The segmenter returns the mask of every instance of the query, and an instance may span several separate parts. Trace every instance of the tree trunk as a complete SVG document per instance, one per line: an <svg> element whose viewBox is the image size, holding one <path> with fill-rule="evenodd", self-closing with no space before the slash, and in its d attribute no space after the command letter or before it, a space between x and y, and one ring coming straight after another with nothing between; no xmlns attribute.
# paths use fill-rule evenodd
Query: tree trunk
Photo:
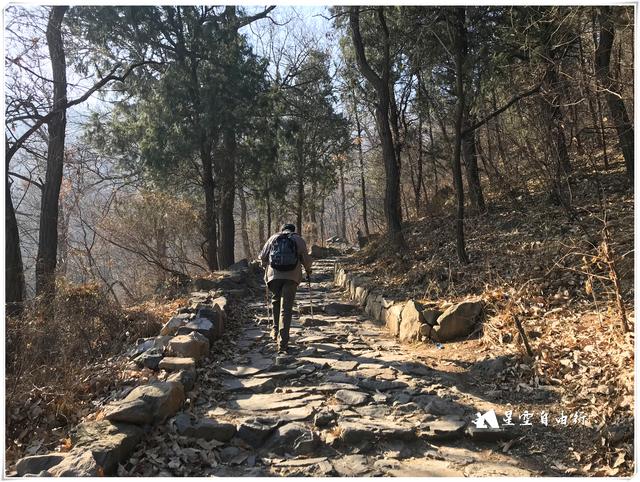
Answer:
<svg viewBox="0 0 640 482"><path fill-rule="evenodd" d="M325 244L326 235L325 228L325 223L324 219L325 215L325 198L323 195L321 198L320 223L320 227L321 245L324 246Z"/></svg>
<svg viewBox="0 0 640 482"><path fill-rule="evenodd" d="M259 253L266 242L267 237L265 234L265 227L263 215L261 207L257 206L258 226L258 240L259 244L257 252Z"/></svg>
<svg viewBox="0 0 640 482"><path fill-rule="evenodd" d="M217 225L215 211L216 211L215 192L215 184L213 176L213 164L210 146L203 142L201 145L201 160L203 168L202 174L203 188L205 195L205 217L204 221L205 241L206 246L205 257L209 270L214 271L218 270L217 242Z"/></svg>
<svg viewBox="0 0 640 482"><path fill-rule="evenodd" d="M53 110L60 109L47 124L49 137L48 144L46 173L42 191L39 232L38 251L36 261L36 293L48 300L52 300L55 295L55 274L57 257L59 196L63 173L66 120L66 111L64 107L67 102L66 62L61 30L61 24L68 7L64 6L53 6L50 14L46 34L52 67L52 75L54 83L53 92Z"/></svg>
<svg viewBox="0 0 640 482"><path fill-rule="evenodd" d="M461 169L461 153L464 106L465 101L464 94L463 66L465 61L466 49L465 7L456 7L452 18L453 36L453 50L455 58L456 82L456 93L457 99L456 103L455 116L454 148L452 164L457 203L456 230L456 248L459 261L463 264L468 264L469 260L466 252L464 236L464 198L463 183Z"/></svg>
<svg viewBox="0 0 640 482"><path fill-rule="evenodd" d="M254 257L252 252L248 229L247 208L244 191L241 187L238 191L240 203L241 215L241 232L243 247L244 256L247 260L251 261Z"/></svg>
<svg viewBox="0 0 640 482"><path fill-rule="evenodd" d="M18 226L10 188L11 184L9 180L8 169L7 165L6 181L5 224L5 234L6 232L5 247L6 251L5 258L6 265L5 272L5 279L6 285L5 289L7 314L12 315L19 314L22 310L22 304L24 300L25 289L24 278L24 271L22 259Z"/></svg>
<svg viewBox="0 0 640 482"><path fill-rule="evenodd" d="M318 237L318 227L316 211L316 206L315 201L317 196L316 187L315 183L312 183L311 190L311 201L308 206L309 210L309 219L311 227L311 236L312 242L316 244L320 244Z"/></svg>
<svg viewBox="0 0 640 482"><path fill-rule="evenodd" d="M225 269L234 263L235 233L234 207L235 197L235 169L237 150L235 130L231 127L224 128L223 137L225 162L221 164L219 173L221 198L220 203L220 239L219 264L221 269Z"/></svg>
<svg viewBox="0 0 640 482"><path fill-rule="evenodd" d="M357 111L357 106L355 100L355 92L354 94L354 113L356 122L358 137L358 152L360 168L360 177L362 205L362 215L365 232L367 238L370 234L367 212L367 207L366 186L364 164L364 158L362 146L362 137L363 131Z"/></svg>
<svg viewBox="0 0 640 482"><path fill-rule="evenodd" d="M611 51L614 40L615 30L610 6L599 7L600 39L595 54L596 76L601 86L605 90L607 103L612 115L618 136L620 148L623 154L629 179L633 182L634 164L634 130L619 89L610 72L610 63Z"/></svg>
<svg viewBox="0 0 640 482"><path fill-rule="evenodd" d="M375 89L377 96L375 111L376 122L381 143L386 177L385 190L384 209L388 233L393 243L401 247L405 246L402 230L402 220L400 190L400 166L396 154L397 146L394 142L390 126L390 107L392 103L390 96L394 91L391 87L390 40L384 13L384 7L377 7L376 11L383 40L382 59L382 70L380 76L374 72L366 59L364 47L360 32L359 21L359 7L350 7L350 22L352 33L352 38L356 54L357 63L360 71Z"/></svg>
<svg viewBox="0 0 640 482"><path fill-rule="evenodd" d="M303 177L299 173L297 183L297 195L296 218L296 225L297 231L301 236L303 232L303 225L302 227L303 219L303 214L304 192L304 182Z"/></svg>
<svg viewBox="0 0 640 482"><path fill-rule="evenodd" d="M469 191L469 195L471 202L472 209L477 212L485 212L485 204L479 176L476 143L476 138L475 129L462 136L462 152ZM472 125L475 119L467 119Z"/></svg>
<svg viewBox="0 0 640 482"><path fill-rule="evenodd" d="M272 230L272 215L271 204L271 200L269 192L267 192L266 200L267 204L267 233L266 237L268 238L269 237L273 234L274 230Z"/></svg>
<svg viewBox="0 0 640 482"><path fill-rule="evenodd" d="M346 195L345 190L344 167L342 163L341 163L339 168L340 172L340 178L341 200L341 214L340 237L347 239L346 238Z"/></svg>

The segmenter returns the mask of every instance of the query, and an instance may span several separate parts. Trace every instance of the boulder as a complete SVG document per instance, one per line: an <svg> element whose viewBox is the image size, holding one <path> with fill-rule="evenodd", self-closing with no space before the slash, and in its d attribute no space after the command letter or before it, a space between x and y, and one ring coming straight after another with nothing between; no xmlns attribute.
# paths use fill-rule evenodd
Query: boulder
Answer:
<svg viewBox="0 0 640 482"><path fill-rule="evenodd" d="M305 316L300 318L299 323L301 326L306 327L313 327L326 326L330 324L327 320L319 318L315 318L310 316Z"/></svg>
<svg viewBox="0 0 640 482"><path fill-rule="evenodd" d="M349 390L339 390L335 392L335 396L338 400L347 405L354 406L361 405L365 403L368 399L368 394L359 391Z"/></svg>
<svg viewBox="0 0 640 482"><path fill-rule="evenodd" d="M175 335L178 329L182 326L188 322L192 315L188 313L183 313L177 315L173 317L161 328L160 333L161 336L171 336Z"/></svg>
<svg viewBox="0 0 640 482"><path fill-rule="evenodd" d="M176 356L193 358L197 361L208 355L210 347L209 339L197 332L193 332L187 335L178 335L170 340L167 346L168 353Z"/></svg>
<svg viewBox="0 0 640 482"><path fill-rule="evenodd" d="M115 474L119 463L127 459L141 440L144 431L136 425L124 423L114 423L107 420L86 422L78 425L71 435L72 442L75 449L83 448L91 452L96 463L107 474Z"/></svg>
<svg viewBox="0 0 640 482"><path fill-rule="evenodd" d="M292 452L297 455L308 454L313 452L317 439L312 432L305 424L298 422L292 422L277 428L267 440L263 447L266 451L280 455L284 455L287 452Z"/></svg>
<svg viewBox="0 0 640 482"><path fill-rule="evenodd" d="M182 370L191 371L195 371L195 366L196 362L193 358L185 357L166 357L159 362L159 368L168 371L174 371L174 372Z"/></svg>
<svg viewBox="0 0 640 482"><path fill-rule="evenodd" d="M21 477L27 474L38 474L43 471L45 471L59 464L66 456L66 454L54 453L50 453L52 454L28 456L17 461L16 468L17 476Z"/></svg>
<svg viewBox="0 0 640 482"><path fill-rule="evenodd" d="M163 420L177 412L185 399L184 388L181 383L171 382L154 382L140 386L130 392L125 399L106 406L104 414L106 419L113 422L122 422L143 425Z"/></svg>
<svg viewBox="0 0 640 482"><path fill-rule="evenodd" d="M176 426L177 432L181 435L193 438L207 440L205 441L215 440L222 442L227 442L233 438L237 430L235 425L230 423L221 423L211 419L204 419L195 421L191 421L190 417L186 414L181 414L181 420L177 416Z"/></svg>
<svg viewBox="0 0 640 482"><path fill-rule="evenodd" d="M221 296L214 299L211 304L214 306L218 306L222 311L225 311L227 306L227 298L223 296Z"/></svg>
<svg viewBox="0 0 640 482"><path fill-rule="evenodd" d="M264 417L257 417L259 418L248 419L242 422L238 425L237 432L237 436L255 448L259 447L276 428L278 424L277 420Z"/></svg>
<svg viewBox="0 0 640 482"><path fill-rule="evenodd" d="M456 417L444 417L432 422L428 422L428 430L422 432L422 437L431 440L439 441L456 439L462 436L467 423L463 420Z"/></svg>
<svg viewBox="0 0 640 482"><path fill-rule="evenodd" d="M339 424L340 439L347 445L357 445L363 442L371 442L375 440L374 428L370 426L361 424L356 422L343 422Z"/></svg>
<svg viewBox="0 0 640 482"><path fill-rule="evenodd" d="M409 300L405 304L401 313L401 323L399 329L399 338L401 342L410 342L419 340L420 332L420 326L425 323L422 314L422 305L413 300Z"/></svg>
<svg viewBox="0 0 640 482"><path fill-rule="evenodd" d="M346 303L339 303L333 302L325 305L324 310L325 313L331 316L341 316L353 314L359 308L355 305Z"/></svg>
<svg viewBox="0 0 640 482"><path fill-rule="evenodd" d="M383 307L383 295L370 293L366 300L365 311L374 321L380 320L381 314Z"/></svg>
<svg viewBox="0 0 640 482"><path fill-rule="evenodd" d="M213 341L217 336L218 331L214 325L209 319L205 318L196 318L179 327L176 333L178 335L183 335L188 334L192 332L197 332L201 334L210 340Z"/></svg>
<svg viewBox="0 0 640 482"><path fill-rule="evenodd" d="M197 309L197 318L209 320L212 325L212 327L208 329L212 331L209 335L210 339L215 339L220 338L223 334L226 321L226 314L223 307L226 306L226 298L220 297L213 301L211 305L202 306Z"/></svg>
<svg viewBox="0 0 640 482"><path fill-rule="evenodd" d="M362 286L358 286L355 288L355 292L353 298L356 303L362 307L366 306L366 301L369 295L369 291L366 287Z"/></svg>
<svg viewBox="0 0 640 482"><path fill-rule="evenodd" d="M111 475L107 471L98 464L90 450L85 448L78 448L70 451L64 459L58 464L47 470L47 476L60 477L96 477L100 475Z"/></svg>
<svg viewBox="0 0 640 482"><path fill-rule="evenodd" d="M443 314L438 317L437 324L431 332L431 336L435 341L444 342L468 335L472 332L482 310L483 306L482 300L476 301L467 301L459 303L448 308Z"/></svg>
<svg viewBox="0 0 640 482"><path fill-rule="evenodd" d="M441 316L443 312L439 310L431 309L425 309L422 311L422 315L425 323L431 326L435 326L437 323L438 318Z"/></svg>
<svg viewBox="0 0 640 482"><path fill-rule="evenodd" d="M332 424L337 418L337 414L333 410L325 408L316 413L314 417L314 426L321 428L326 427Z"/></svg>
<svg viewBox="0 0 640 482"><path fill-rule="evenodd" d="M159 349L163 350L171 339L171 336L157 336L159 337L144 338L140 338L136 341L136 345L129 353L129 357L133 359L137 357L141 354L147 351L155 349Z"/></svg>
<svg viewBox="0 0 640 482"><path fill-rule="evenodd" d="M143 368L148 368L152 370L158 370L159 363L163 358L163 349L159 348L153 348L141 354L134 359L134 361L138 367Z"/></svg>
<svg viewBox="0 0 640 482"><path fill-rule="evenodd" d="M197 373L195 369L181 370L171 374L166 378L166 382L176 382L181 384L185 392L192 390L195 384L197 377Z"/></svg>
<svg viewBox="0 0 640 482"><path fill-rule="evenodd" d="M423 339L428 339L432 328L432 326L426 323L422 323L424 324L421 324L419 329L419 333Z"/></svg>
<svg viewBox="0 0 640 482"><path fill-rule="evenodd" d="M399 336L401 323L402 317L401 319L402 312L404 308L404 303L400 302L392 304L392 306L383 310L383 316L385 324L389 332L394 336Z"/></svg>

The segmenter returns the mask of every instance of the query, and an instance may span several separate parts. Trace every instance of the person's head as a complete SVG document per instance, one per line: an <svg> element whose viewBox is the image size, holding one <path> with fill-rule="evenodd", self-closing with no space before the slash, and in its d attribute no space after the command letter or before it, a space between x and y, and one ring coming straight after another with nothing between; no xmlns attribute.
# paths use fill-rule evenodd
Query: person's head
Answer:
<svg viewBox="0 0 640 482"><path fill-rule="evenodd" d="M284 224L282 228L282 232L287 231L292 233L296 231L296 228L294 224L292 224L286 223L288 224Z"/></svg>

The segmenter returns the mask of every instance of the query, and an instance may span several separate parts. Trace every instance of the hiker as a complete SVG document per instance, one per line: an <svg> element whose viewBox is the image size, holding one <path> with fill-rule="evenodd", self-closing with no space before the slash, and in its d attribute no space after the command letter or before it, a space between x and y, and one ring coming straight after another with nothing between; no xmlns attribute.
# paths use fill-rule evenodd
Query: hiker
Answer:
<svg viewBox="0 0 640 482"><path fill-rule="evenodd" d="M292 316L293 305L298 285L302 280L302 266L303 264L308 278L312 272L312 259L308 253L307 245L302 237L296 233L296 227L292 224L285 224L280 232L273 235L266 242L260 254L262 265L266 270L265 280L272 295L273 317L273 324L271 335L278 345L278 353L283 354L288 352L289 333Z"/></svg>

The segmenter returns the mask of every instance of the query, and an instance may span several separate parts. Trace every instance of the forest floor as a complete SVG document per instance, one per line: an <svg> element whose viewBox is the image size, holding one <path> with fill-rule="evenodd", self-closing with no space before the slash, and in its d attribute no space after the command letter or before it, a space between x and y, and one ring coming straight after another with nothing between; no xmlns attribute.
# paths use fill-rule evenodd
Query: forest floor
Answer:
<svg viewBox="0 0 640 482"><path fill-rule="evenodd" d="M560 473L604 476L633 474L634 467L634 198L621 162L605 173L579 167L572 175L572 204L577 218L572 220L562 207L550 203L546 194L532 190L530 196L518 203L497 196L489 200L489 212L470 216L465 223L467 248L471 263L465 266L457 262L455 247L455 217L448 215L406 222L403 231L408 249L399 255L380 239L345 261L345 270L368 275L387 294L446 306L467 298L481 297L486 303L484 324L469 339L444 345L443 350L430 343L416 349L436 362L432 368L457 375L463 387L492 403L509 404L514 415L534 411L534 425L512 450L521 450L544 459ZM629 331L624 331L603 243L602 230L605 211L609 233L606 244L616 264ZM516 318L522 323L534 356L528 356L514 322ZM540 412L550 412L549 426L540 425ZM569 416L567 425L556 423L555 418L563 414ZM599 185L603 194L602 205L598 197ZM573 414L583 423L572 423Z"/></svg>

